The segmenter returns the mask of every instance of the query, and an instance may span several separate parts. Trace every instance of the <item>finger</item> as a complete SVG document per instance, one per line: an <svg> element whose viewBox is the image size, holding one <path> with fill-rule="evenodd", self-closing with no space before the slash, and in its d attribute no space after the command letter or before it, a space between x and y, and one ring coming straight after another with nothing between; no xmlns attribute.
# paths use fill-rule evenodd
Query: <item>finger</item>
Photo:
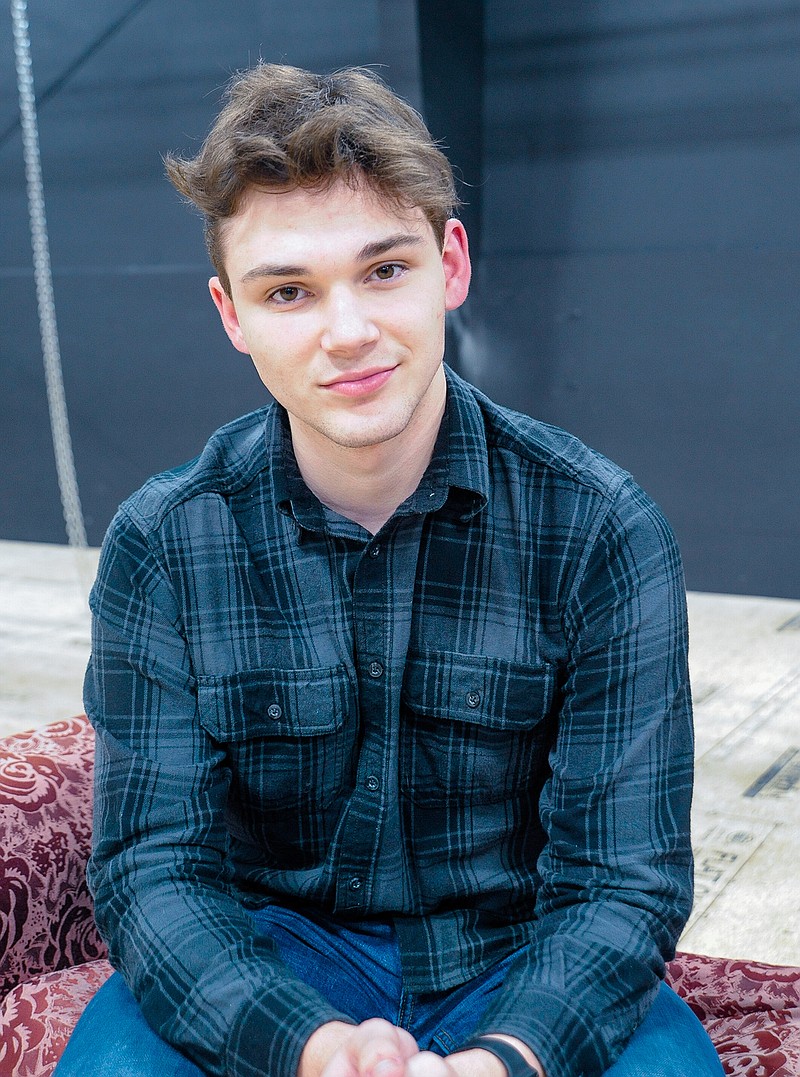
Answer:
<svg viewBox="0 0 800 1077"><path fill-rule="evenodd" d="M419 1052L418 1045L410 1033L388 1022L378 1021L370 1021L360 1028L354 1043L347 1045L358 1051L357 1059L358 1073L364 1077L404 1077L406 1060Z"/></svg>
<svg viewBox="0 0 800 1077"><path fill-rule="evenodd" d="M330 1058L322 1072L321 1077L359 1077L358 1073L353 1062L344 1049L340 1049Z"/></svg>
<svg viewBox="0 0 800 1077"><path fill-rule="evenodd" d="M454 1071L445 1059L431 1052L419 1052L407 1061L405 1071L406 1077L453 1077Z"/></svg>
<svg viewBox="0 0 800 1077"><path fill-rule="evenodd" d="M405 1061L419 1050L416 1042L407 1030L401 1029L382 1019L375 1018L364 1022L355 1028L347 1041L331 1060L326 1068L324 1077L405 1077Z"/></svg>

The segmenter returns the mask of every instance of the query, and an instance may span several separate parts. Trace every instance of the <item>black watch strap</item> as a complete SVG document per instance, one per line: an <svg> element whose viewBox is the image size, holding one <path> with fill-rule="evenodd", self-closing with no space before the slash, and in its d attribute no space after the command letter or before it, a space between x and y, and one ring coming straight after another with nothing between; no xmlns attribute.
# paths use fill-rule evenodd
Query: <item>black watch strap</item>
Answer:
<svg viewBox="0 0 800 1077"><path fill-rule="evenodd" d="M496 1056L505 1066L509 1077L540 1077L539 1071L529 1064L518 1049L503 1040L488 1036L477 1036L458 1049L462 1050L481 1049L489 1052Z"/></svg>

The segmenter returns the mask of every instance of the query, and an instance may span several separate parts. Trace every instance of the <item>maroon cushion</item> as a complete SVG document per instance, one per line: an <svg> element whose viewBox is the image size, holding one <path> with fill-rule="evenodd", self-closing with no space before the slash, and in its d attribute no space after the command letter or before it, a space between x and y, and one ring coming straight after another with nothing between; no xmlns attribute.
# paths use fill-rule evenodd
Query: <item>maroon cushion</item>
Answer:
<svg viewBox="0 0 800 1077"><path fill-rule="evenodd" d="M105 959L93 962L41 976L18 986L4 998L0 1012L0 1026L2 1033L0 1044L0 1077L50 1077L80 1015L92 996L113 971Z"/></svg>
<svg viewBox="0 0 800 1077"><path fill-rule="evenodd" d="M0 998L17 984L39 974L105 956L105 950L94 925L91 900L86 886L85 867L90 852L94 735L86 717L80 717L52 724L40 730L8 737L0 742Z"/></svg>
<svg viewBox="0 0 800 1077"><path fill-rule="evenodd" d="M798 1077L800 1073L800 968L775 966L752 961L726 959L679 953L668 967L667 981L686 1001L704 1024L722 1060L725 1073L733 1077Z"/></svg>

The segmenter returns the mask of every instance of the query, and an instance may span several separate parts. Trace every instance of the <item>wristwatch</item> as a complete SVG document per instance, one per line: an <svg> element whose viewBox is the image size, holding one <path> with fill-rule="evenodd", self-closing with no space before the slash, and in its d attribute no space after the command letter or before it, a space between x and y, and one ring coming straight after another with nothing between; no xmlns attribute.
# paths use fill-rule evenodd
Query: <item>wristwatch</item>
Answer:
<svg viewBox="0 0 800 1077"><path fill-rule="evenodd" d="M505 1066L509 1077L541 1077L539 1070L529 1064L518 1049L505 1041L489 1036L477 1036L458 1049L460 1050L483 1049L496 1056Z"/></svg>

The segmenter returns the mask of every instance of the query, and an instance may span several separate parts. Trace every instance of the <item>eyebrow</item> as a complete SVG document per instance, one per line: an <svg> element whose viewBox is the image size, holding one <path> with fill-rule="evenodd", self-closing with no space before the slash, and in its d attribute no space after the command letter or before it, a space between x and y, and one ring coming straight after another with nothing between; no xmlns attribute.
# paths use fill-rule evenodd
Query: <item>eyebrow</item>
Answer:
<svg viewBox="0 0 800 1077"><path fill-rule="evenodd" d="M422 237L414 233L397 233L384 239L367 244L361 248L357 255L357 261L367 261L381 256L388 253L398 247L416 246L424 242Z"/></svg>
<svg viewBox="0 0 800 1077"><path fill-rule="evenodd" d="M414 233L397 233L380 240L374 241L366 244L357 252L356 261L363 262L378 258L400 247L417 246L424 242L422 237ZM264 263L249 269L241 278L241 283L245 284L257 279L276 277L280 278L308 276L309 268L298 264Z"/></svg>
<svg viewBox="0 0 800 1077"><path fill-rule="evenodd" d="M307 269L301 265L283 264L268 264L264 263L252 268L243 275L241 279L242 284L265 277L293 277L302 276L307 273Z"/></svg>

